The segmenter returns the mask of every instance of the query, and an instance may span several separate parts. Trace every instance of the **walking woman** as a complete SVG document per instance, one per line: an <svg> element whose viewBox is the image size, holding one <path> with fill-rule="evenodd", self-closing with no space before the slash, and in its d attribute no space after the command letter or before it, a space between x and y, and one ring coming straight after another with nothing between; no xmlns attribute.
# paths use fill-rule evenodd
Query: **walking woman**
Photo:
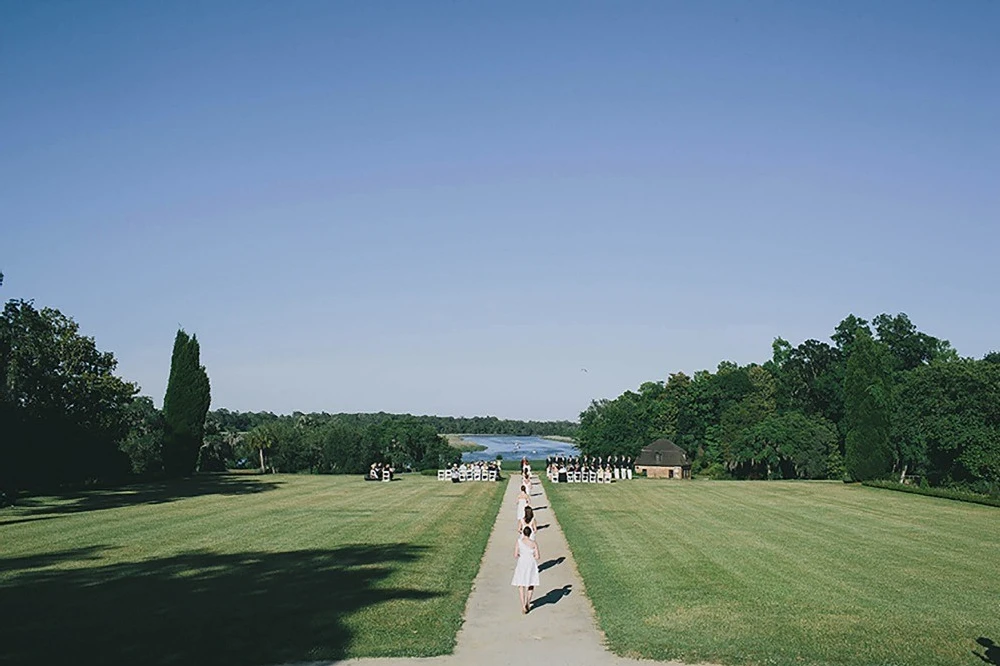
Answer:
<svg viewBox="0 0 1000 666"><path fill-rule="evenodd" d="M520 494L517 496L516 517L519 526L518 531L520 531L520 521L523 519L525 510L529 502L529 498L524 485L520 485Z"/></svg>
<svg viewBox="0 0 1000 666"><path fill-rule="evenodd" d="M511 584L518 587L522 614L530 612L531 600L534 588L539 582L538 560L540 556L537 544L531 537L533 532L531 527L525 526L515 545L514 555L517 562Z"/></svg>
<svg viewBox="0 0 1000 666"><path fill-rule="evenodd" d="M537 523L534 516L532 506L526 506L524 510L522 518L519 520L518 533L523 533L523 527L530 527L532 532L530 536L532 541L536 541L537 531Z"/></svg>

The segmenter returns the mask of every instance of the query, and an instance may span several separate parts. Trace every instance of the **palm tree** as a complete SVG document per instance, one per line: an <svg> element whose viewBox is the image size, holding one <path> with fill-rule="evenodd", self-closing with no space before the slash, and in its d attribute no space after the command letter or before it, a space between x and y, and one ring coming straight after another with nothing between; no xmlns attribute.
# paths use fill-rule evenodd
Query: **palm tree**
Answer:
<svg viewBox="0 0 1000 666"><path fill-rule="evenodd" d="M265 450L270 448L274 445L276 438L270 423L264 423L255 427L247 433L246 438L247 443L258 450L260 462L261 474L266 473L265 458Z"/></svg>

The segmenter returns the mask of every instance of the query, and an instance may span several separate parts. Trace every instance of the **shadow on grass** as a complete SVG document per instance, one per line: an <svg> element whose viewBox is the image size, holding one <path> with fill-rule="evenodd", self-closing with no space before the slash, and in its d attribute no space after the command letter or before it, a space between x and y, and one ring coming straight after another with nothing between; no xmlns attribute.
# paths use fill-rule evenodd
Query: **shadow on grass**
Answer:
<svg viewBox="0 0 1000 666"><path fill-rule="evenodd" d="M50 494L43 497L25 497L17 500L18 516L57 515L148 504L160 504L192 497L210 495L247 495L278 489L282 482L267 480L248 475L213 474L161 482L155 482L105 489L81 490ZM14 521L0 521L0 525L27 521L27 517Z"/></svg>
<svg viewBox="0 0 1000 666"><path fill-rule="evenodd" d="M558 603L563 598L571 594L572 584L568 584L560 588L553 589L541 597L538 598L533 601L531 608L533 610L545 605L550 605Z"/></svg>
<svg viewBox="0 0 1000 666"><path fill-rule="evenodd" d="M425 548L404 544L380 546L352 545L330 550L309 550L281 553L251 552L227 555L198 551L160 559L57 570L41 568L52 564L95 559L101 548L71 550L32 558L0 559L0 572L20 571L0 583L0 615L4 620L4 639L0 644L0 663L34 664L236 664L251 666L299 661L338 660L348 656L353 634L344 621L345 617L377 604L398 599L423 600L441 596L441 592L385 587L383 581L399 566L422 558Z"/></svg>
<svg viewBox="0 0 1000 666"><path fill-rule="evenodd" d="M0 559L0 572L7 574L34 569L39 569L74 562L96 561L102 559L102 552L109 550L108 547L91 546L50 553L46 553L22 557Z"/></svg>
<svg viewBox="0 0 1000 666"><path fill-rule="evenodd" d="M7 520L3 520L3 515L5 514L0 513L0 526L9 525L55 519L59 517L58 515L39 515L23 518L18 518Z"/></svg>
<svg viewBox="0 0 1000 666"><path fill-rule="evenodd" d="M565 561L565 556L560 557L555 559L551 559L539 565L538 568L539 572L540 572L558 565Z"/></svg>
<svg viewBox="0 0 1000 666"><path fill-rule="evenodd" d="M1000 666L1000 647L991 639L984 637L980 637L975 641L984 648L985 648L982 654L974 651L971 653L984 662L996 666Z"/></svg>

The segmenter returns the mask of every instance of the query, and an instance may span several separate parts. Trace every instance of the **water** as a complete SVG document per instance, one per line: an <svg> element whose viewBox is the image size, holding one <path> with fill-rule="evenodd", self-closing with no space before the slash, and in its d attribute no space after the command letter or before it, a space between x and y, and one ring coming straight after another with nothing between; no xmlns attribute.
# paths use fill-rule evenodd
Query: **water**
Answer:
<svg viewBox="0 0 1000 666"><path fill-rule="evenodd" d="M571 443L545 439L535 436L479 435L465 435L462 439L489 447L485 450L462 453L462 461L495 460L499 453L506 460L519 460L523 457L534 460L560 455L565 456L574 456L579 454L579 450Z"/></svg>

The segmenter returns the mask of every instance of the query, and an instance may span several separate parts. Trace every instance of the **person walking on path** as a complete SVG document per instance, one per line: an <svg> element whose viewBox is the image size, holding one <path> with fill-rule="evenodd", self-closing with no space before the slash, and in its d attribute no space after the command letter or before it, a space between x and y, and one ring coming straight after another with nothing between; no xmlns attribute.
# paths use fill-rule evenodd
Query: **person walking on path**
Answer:
<svg viewBox="0 0 1000 666"><path fill-rule="evenodd" d="M530 610L532 594L535 586L539 585L539 573L538 568L539 550L536 542L531 539L532 533L532 527L525 526L515 545L514 556L517 562L511 584L518 587L522 614L527 614Z"/></svg>
<svg viewBox="0 0 1000 666"><path fill-rule="evenodd" d="M530 527L532 531L530 537L532 541L537 541L536 537L537 535L537 524L531 505L525 507L522 518L519 520L518 533L522 533L524 527Z"/></svg>
<svg viewBox="0 0 1000 666"><path fill-rule="evenodd" d="M520 492L517 497L516 514L516 519L518 523L520 532L520 522L524 516L524 511L530 500L530 498L526 491L526 487L522 484L520 487Z"/></svg>

